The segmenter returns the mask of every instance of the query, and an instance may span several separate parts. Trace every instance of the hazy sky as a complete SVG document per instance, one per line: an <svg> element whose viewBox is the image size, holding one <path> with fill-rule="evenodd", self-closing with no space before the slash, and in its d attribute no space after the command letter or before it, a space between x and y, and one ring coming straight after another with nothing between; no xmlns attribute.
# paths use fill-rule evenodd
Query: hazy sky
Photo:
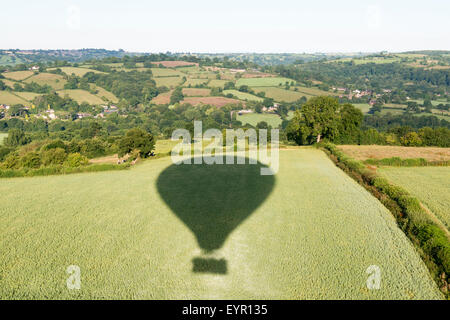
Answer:
<svg viewBox="0 0 450 320"><path fill-rule="evenodd" d="M312 0L308 1L294 0L208 0L163 1L125 0L71 0L11 1L1 0L0 13L2 20L0 28L0 49L17 48L23 49L90 48L122 49L130 51L163 52L167 51L178 52L312 52L401 51L421 49L450 49L450 0L376 0L372 1L358 0Z"/></svg>

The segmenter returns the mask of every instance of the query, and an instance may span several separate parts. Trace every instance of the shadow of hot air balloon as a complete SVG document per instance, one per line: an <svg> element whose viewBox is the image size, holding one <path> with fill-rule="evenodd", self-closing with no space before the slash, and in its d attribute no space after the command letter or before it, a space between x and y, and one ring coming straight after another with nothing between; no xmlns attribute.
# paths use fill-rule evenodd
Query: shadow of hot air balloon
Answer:
<svg viewBox="0 0 450 320"><path fill-rule="evenodd" d="M248 158L245 164L224 165L188 164L172 165L161 173L157 181L157 189L161 196L177 217L193 232L202 251L204 256L195 258L193 262L193 272L200 272L226 274L227 268L225 259L215 259L208 256L222 247L228 236L248 217L258 208L269 195L274 185L275 176L260 176L260 168L267 167L260 163L256 164L248 164Z"/></svg>

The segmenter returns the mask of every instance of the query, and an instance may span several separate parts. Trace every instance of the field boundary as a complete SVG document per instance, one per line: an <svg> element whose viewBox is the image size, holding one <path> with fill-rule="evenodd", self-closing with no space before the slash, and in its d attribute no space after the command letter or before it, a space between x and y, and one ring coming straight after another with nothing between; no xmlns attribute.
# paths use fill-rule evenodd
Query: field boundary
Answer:
<svg viewBox="0 0 450 320"><path fill-rule="evenodd" d="M448 230L444 230L442 225L438 224L424 207L418 199L412 196L404 189L392 184L386 179L380 176L374 171L370 169L362 162L351 158L341 151L332 143L325 143L318 146L320 147L336 165L361 185L380 201L394 216L400 228L410 240L426 265L439 288L446 298L450 299L448 276L450 273L450 241L448 237Z"/></svg>
<svg viewBox="0 0 450 320"><path fill-rule="evenodd" d="M25 177L45 176L56 175L64 175L80 173L98 172L109 171L126 170L130 168L130 165L126 164L122 165L110 164L93 164L83 167L74 167L76 168L62 166L44 167L36 169L0 169L0 179L10 178Z"/></svg>
<svg viewBox="0 0 450 320"><path fill-rule="evenodd" d="M432 166L450 166L450 161L446 160L438 161L430 161L423 158L409 158L403 159L399 157L390 157L392 158L374 159L368 159L363 161L363 163L371 165L382 166L405 167L411 167Z"/></svg>

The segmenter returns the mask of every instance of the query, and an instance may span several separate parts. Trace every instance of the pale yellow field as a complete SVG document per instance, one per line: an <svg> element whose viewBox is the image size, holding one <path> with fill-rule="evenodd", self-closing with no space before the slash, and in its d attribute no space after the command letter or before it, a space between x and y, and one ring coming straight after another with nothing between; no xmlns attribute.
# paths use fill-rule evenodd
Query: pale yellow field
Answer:
<svg viewBox="0 0 450 320"><path fill-rule="evenodd" d="M84 68L76 67L61 67L60 69L65 73L68 75L75 74L76 76L83 77L86 73L90 72L99 73L104 73L93 69ZM51 70L50 68L49 70Z"/></svg>
<svg viewBox="0 0 450 320"><path fill-rule="evenodd" d="M15 92L15 94L24 99L31 102L35 97L39 96L43 95L42 94L31 92Z"/></svg>
<svg viewBox="0 0 450 320"><path fill-rule="evenodd" d="M57 91L57 93L61 96L65 96L66 94L71 98L79 103L86 102L90 104L98 105L106 103L103 100L97 96L92 94L87 91L79 89L75 89L73 90L65 90Z"/></svg>
<svg viewBox="0 0 450 320"><path fill-rule="evenodd" d="M413 147L391 146L365 145L360 146L354 145L341 145L337 147L353 158L358 160L377 159L381 159L394 157L398 157L403 159L418 158L423 158L430 161L450 161L450 148L426 147Z"/></svg>
<svg viewBox="0 0 450 320"><path fill-rule="evenodd" d="M164 68L152 68L149 70L151 70L154 77L160 77L177 76L185 76L186 74L176 70Z"/></svg>
<svg viewBox="0 0 450 320"><path fill-rule="evenodd" d="M160 77L158 78L154 78L155 81L157 86L160 87L160 86L173 87L177 86L181 81L183 79L180 77Z"/></svg>
<svg viewBox="0 0 450 320"><path fill-rule="evenodd" d="M190 85L192 86L204 84L208 83L208 80L206 79L200 79L192 78L188 78L186 82L182 85L186 87ZM214 81L213 79L211 82Z"/></svg>
<svg viewBox="0 0 450 320"><path fill-rule="evenodd" d="M24 81L28 83L34 82L40 85L47 85L51 86L54 90L60 90L64 88L64 86L67 82L64 78L63 76L55 74L47 73L40 73L38 74L33 76Z"/></svg>
<svg viewBox="0 0 450 320"><path fill-rule="evenodd" d="M1 81L7 86L11 88L13 88L13 87L16 82L5 78L6 79L0 79L0 81Z"/></svg>
<svg viewBox="0 0 450 320"><path fill-rule="evenodd" d="M19 104L26 104L27 102L27 101L7 91L0 91L0 104L12 105Z"/></svg>
<svg viewBox="0 0 450 320"><path fill-rule="evenodd" d="M253 87L252 89L257 93L261 92L265 92L266 93L266 97L274 99L275 101L286 102L293 102L298 100L304 96L307 98L313 97L311 95L303 93L287 90L281 88L271 87Z"/></svg>
<svg viewBox="0 0 450 320"><path fill-rule="evenodd" d="M218 87L223 88L225 84L226 83L230 81L225 80L221 80L213 79L215 80L211 80L208 84L209 87Z"/></svg>
<svg viewBox="0 0 450 320"><path fill-rule="evenodd" d="M25 79L33 75L35 73L31 71L16 71L14 72L6 72L1 75L6 76L4 77L9 78L17 81Z"/></svg>
<svg viewBox="0 0 450 320"><path fill-rule="evenodd" d="M95 95L101 98L103 97L110 101L114 103L117 103L119 100L114 94L109 91L108 91L101 87L99 87L93 84L90 86L99 92Z"/></svg>

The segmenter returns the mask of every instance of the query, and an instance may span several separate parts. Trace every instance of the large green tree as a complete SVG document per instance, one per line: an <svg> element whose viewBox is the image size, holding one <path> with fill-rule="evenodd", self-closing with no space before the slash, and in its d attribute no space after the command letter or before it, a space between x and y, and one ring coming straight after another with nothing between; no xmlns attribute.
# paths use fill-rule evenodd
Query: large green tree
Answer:
<svg viewBox="0 0 450 320"><path fill-rule="evenodd" d="M359 137L360 129L363 119L363 115L361 111L350 104L340 105L337 99L330 97L313 97L302 108L301 110L297 110L293 118L289 123L286 129L286 133L289 139L301 145L317 143L324 139L336 142L349 143L357 143Z"/></svg>
<svg viewBox="0 0 450 320"><path fill-rule="evenodd" d="M321 96L312 98L302 107L301 111L297 110L287 129L287 134L289 138L299 144L311 144L315 142L319 142L325 138L332 140L338 135L339 105L338 100L334 98Z"/></svg>
<svg viewBox="0 0 450 320"><path fill-rule="evenodd" d="M24 132L23 130L14 128L10 129L8 133L8 137L4 140L6 146L15 147L21 146L29 143L31 140Z"/></svg>
<svg viewBox="0 0 450 320"><path fill-rule="evenodd" d="M124 137L119 141L119 156L121 157L132 152L136 150L142 158L146 158L150 155L154 148L155 144L155 139L153 135L139 128L135 128L128 131Z"/></svg>

